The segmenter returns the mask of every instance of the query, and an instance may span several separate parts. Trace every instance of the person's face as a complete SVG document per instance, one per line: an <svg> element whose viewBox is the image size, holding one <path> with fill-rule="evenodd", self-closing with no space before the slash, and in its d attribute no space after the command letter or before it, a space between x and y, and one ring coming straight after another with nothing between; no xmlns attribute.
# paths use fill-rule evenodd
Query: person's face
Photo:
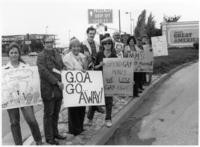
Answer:
<svg viewBox="0 0 200 147"><path fill-rule="evenodd" d="M11 62L18 62L19 61L19 57L20 55L18 49L15 47L13 47L9 52L9 57Z"/></svg>
<svg viewBox="0 0 200 147"><path fill-rule="evenodd" d="M94 40L94 39L96 32L95 30L90 30L87 35L88 35L88 39L90 40Z"/></svg>
<svg viewBox="0 0 200 147"><path fill-rule="evenodd" d="M104 49L107 50L111 50L112 43L110 42L105 42L104 44L103 42Z"/></svg>
<svg viewBox="0 0 200 147"><path fill-rule="evenodd" d="M115 41L120 41L120 34L119 36L118 34L114 36Z"/></svg>
<svg viewBox="0 0 200 147"><path fill-rule="evenodd" d="M139 38L137 41L137 45L142 45L142 42Z"/></svg>
<svg viewBox="0 0 200 147"><path fill-rule="evenodd" d="M131 39L129 43L130 46L134 46L135 44L133 39Z"/></svg>
<svg viewBox="0 0 200 147"><path fill-rule="evenodd" d="M148 40L145 36L143 39L142 37L142 44L148 44Z"/></svg>
<svg viewBox="0 0 200 147"><path fill-rule="evenodd" d="M71 49L72 53L76 56L78 55L81 49L81 46L79 42L74 42L71 47Z"/></svg>
<svg viewBox="0 0 200 147"><path fill-rule="evenodd" d="M44 47L45 45L45 49L50 50L54 49L53 48L53 43L51 42L45 42Z"/></svg>

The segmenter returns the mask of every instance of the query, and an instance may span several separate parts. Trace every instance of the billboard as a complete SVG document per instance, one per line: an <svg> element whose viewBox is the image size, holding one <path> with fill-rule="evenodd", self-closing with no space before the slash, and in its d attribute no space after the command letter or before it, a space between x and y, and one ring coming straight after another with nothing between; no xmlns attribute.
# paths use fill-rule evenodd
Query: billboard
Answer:
<svg viewBox="0 0 200 147"><path fill-rule="evenodd" d="M90 24L105 23L112 23L113 21L113 13L112 9L88 9L88 23Z"/></svg>

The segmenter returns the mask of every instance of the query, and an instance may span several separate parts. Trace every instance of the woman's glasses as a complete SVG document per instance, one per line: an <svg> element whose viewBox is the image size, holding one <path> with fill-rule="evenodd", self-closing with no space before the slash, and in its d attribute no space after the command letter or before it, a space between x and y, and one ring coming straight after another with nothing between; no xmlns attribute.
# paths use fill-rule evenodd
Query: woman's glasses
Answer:
<svg viewBox="0 0 200 147"><path fill-rule="evenodd" d="M105 45L111 45L111 42L104 42L106 43L102 43Z"/></svg>

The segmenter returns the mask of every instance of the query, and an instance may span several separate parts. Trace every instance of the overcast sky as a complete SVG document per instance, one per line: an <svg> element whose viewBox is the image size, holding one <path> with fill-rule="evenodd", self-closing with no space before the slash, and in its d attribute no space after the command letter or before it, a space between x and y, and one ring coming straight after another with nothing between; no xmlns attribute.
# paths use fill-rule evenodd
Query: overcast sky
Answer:
<svg viewBox="0 0 200 147"><path fill-rule="evenodd" d="M147 10L147 17L151 11L156 21L156 26L159 27L164 15L170 16L177 15L181 15L180 21L199 21L199 0L1 0L1 31L3 35L21 34L32 33L45 33L46 30L48 34L49 33L56 34L59 40L60 46L67 45L69 38L75 36L82 41L86 36L86 30L88 26L92 26L88 22L87 9L113 9L113 23L107 26L118 29L118 10L122 11L121 12L121 25L122 31L129 33L130 31L130 15L124 13L127 12L131 12L133 20L134 26L136 25L137 19L142 10L145 9Z"/></svg>

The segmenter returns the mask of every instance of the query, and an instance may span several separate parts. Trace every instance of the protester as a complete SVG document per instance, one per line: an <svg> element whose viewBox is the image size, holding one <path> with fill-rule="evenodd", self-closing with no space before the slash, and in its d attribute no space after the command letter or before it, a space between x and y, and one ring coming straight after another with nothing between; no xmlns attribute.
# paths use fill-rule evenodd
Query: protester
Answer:
<svg viewBox="0 0 200 147"><path fill-rule="evenodd" d="M96 58L96 56L100 49L98 48L100 48L98 44L94 40L96 32L96 29L92 27L88 27L86 31L87 35L87 39L86 40L82 42L82 48L81 52L85 54L87 58L88 62L88 68L89 70L93 70L94 69L94 65ZM104 113L104 109L100 106L89 106L88 115L92 112L90 111L96 110L97 112ZM89 118L87 123L90 127L92 124L92 120L91 122Z"/></svg>
<svg viewBox="0 0 200 147"><path fill-rule="evenodd" d="M144 89L143 86L146 80L146 73L144 72L138 72L138 77L139 83L138 88L139 86L139 91L137 92L141 93ZM143 40L139 37L138 39L137 37L136 45L137 43L136 47L138 51L144 51L142 41Z"/></svg>
<svg viewBox="0 0 200 147"><path fill-rule="evenodd" d="M102 40L102 43L101 41L103 47L103 51L98 52L97 56L96 57L96 62L94 68L96 70L98 70L103 71L103 67L104 63L103 62L103 58L113 58L117 57L115 53L114 52L114 45L112 39L110 37L106 37L106 38ZM112 122L111 118L112 110L113 97L111 96L106 96L105 99L106 115L105 120L105 124L107 127L111 127L112 126ZM93 110L89 113L88 117L90 121L91 119L91 122L94 116L95 111Z"/></svg>
<svg viewBox="0 0 200 147"><path fill-rule="evenodd" d="M70 52L63 57L63 61L68 70L80 70L84 72L87 68L87 62L86 58L84 54L80 53L81 48L81 44L79 40L75 38L70 41L70 47L69 45L70 51ZM85 107L81 106L83 107L69 107L68 110L68 123L69 133L75 135L75 136L78 135L84 131L83 126L85 114Z"/></svg>
<svg viewBox="0 0 200 147"><path fill-rule="evenodd" d="M138 51L138 49L136 45L136 40L134 36L130 36L127 41L127 45L128 44L125 48L124 53L124 57L130 57L130 54L134 54L133 53ZM138 97L139 90L137 89L139 89L140 79L140 73L136 72L134 72L134 87L133 89L134 97Z"/></svg>
<svg viewBox="0 0 200 147"><path fill-rule="evenodd" d="M61 56L60 55L57 51L53 49L53 43L49 40L46 37L44 44L44 50L40 53L38 55L37 59L37 63L39 71L41 84L41 92L42 98L44 105L44 130L46 141L47 143L56 145L60 144L54 139L65 139L66 137L60 135L58 131L58 123L60 108L61 108L62 98L63 83L61 83L61 76L60 72L64 67Z"/></svg>
<svg viewBox="0 0 200 147"><path fill-rule="evenodd" d="M35 117L34 110L33 106L26 106L20 108L25 119L29 126L34 139L36 143L36 145L42 145L42 140L39 128L37 121ZM5 69L24 68L29 66L21 59L20 46L19 48L18 44L13 42L13 43L10 44L8 50L9 62L2 68ZM21 145L23 144L22 139L20 124L20 115L19 108L11 108L13 109L8 109L7 111L9 115L11 127L11 130L15 144L17 145Z"/></svg>
<svg viewBox="0 0 200 147"><path fill-rule="evenodd" d="M119 58L123 58L124 46L124 45L121 41L121 37L119 32L114 32L113 34L114 46L116 53L117 57Z"/></svg>
<svg viewBox="0 0 200 147"><path fill-rule="evenodd" d="M143 35L145 36L142 36L142 44L145 45L149 45L150 47L150 51L152 52L151 40L150 39L147 35ZM151 72L147 72L146 75L148 78L148 83L146 79L145 80L146 84L150 85L149 84L151 83L152 77L152 73Z"/></svg>

